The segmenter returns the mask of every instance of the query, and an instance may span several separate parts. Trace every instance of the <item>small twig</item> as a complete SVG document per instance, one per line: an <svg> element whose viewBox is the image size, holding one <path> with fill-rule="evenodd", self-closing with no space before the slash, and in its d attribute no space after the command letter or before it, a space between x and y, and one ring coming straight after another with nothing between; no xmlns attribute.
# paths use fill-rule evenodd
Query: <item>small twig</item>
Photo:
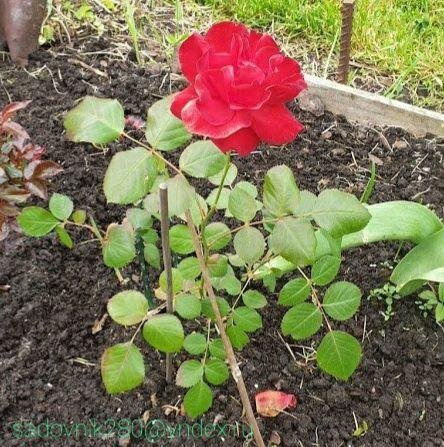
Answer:
<svg viewBox="0 0 444 447"><path fill-rule="evenodd" d="M163 257L163 263L167 281L166 301L167 309L167 313L173 314L173 289L172 266L172 261L169 240L169 228L168 205L168 188L166 183L161 183L159 186L160 210L161 224L161 234ZM171 384L172 378L172 359L171 354L167 353L166 356L166 382Z"/></svg>
<svg viewBox="0 0 444 447"><path fill-rule="evenodd" d="M256 421L242 374L236 359L232 345L226 333L223 321L219 309L211 282L208 268L205 262L203 250L189 210L185 212L187 224L191 233L196 254L199 261L205 288L207 292L214 313L216 318L216 324L220 334L226 352L232 375L236 383L248 421L253 431L255 440L258 447L265 447L265 444Z"/></svg>
<svg viewBox="0 0 444 447"><path fill-rule="evenodd" d="M88 65L82 61L81 60L69 58L68 61L70 63L78 65L87 70L92 72L97 75L106 78L108 78L108 75L104 72L100 70Z"/></svg>

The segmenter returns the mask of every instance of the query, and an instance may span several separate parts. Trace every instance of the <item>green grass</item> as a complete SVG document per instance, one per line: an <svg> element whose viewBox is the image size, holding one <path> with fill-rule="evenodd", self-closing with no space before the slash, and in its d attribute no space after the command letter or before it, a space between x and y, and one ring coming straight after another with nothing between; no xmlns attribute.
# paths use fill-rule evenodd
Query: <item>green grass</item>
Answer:
<svg viewBox="0 0 444 447"><path fill-rule="evenodd" d="M442 110L444 106L444 0L356 0L353 39L352 60L357 63L350 79L358 84L370 84L389 97L406 98L415 104ZM338 46L338 34L340 27L340 0L198 0L199 4L213 7L216 18L227 18L234 19L255 27L273 31L286 43L292 54L303 59L304 65L310 71L332 73L336 65ZM333 56L329 65L324 66L331 49ZM320 62L313 62L323 60L324 68Z"/></svg>

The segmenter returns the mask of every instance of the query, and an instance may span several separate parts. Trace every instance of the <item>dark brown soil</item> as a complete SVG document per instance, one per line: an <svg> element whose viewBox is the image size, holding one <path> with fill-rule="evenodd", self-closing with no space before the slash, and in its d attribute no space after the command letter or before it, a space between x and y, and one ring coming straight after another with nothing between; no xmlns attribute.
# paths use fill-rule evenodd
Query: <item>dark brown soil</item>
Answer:
<svg viewBox="0 0 444 447"><path fill-rule="evenodd" d="M106 432L125 425L124 418L137 422L144 415L159 422L151 425L151 440L132 439L131 445L194 446L243 446L242 434L234 436L234 424L244 422L235 384L231 383L216 390L214 406L203 419L203 424L232 424L229 435L208 440L200 435L199 425L194 427L195 438L175 437L168 439L166 429L187 420L173 412L166 416L164 405L180 406L183 391L174 386L164 387L162 356L145 347L146 363L150 365L145 384L132 392L114 397L104 393L99 372L100 355L107 346L127 340L130 333L107 320L102 331L92 336L92 325L105 313L107 300L120 289L114 273L102 265L100 249L93 243L79 244L71 251L61 247L54 238L32 239L13 237L0 250L0 284L10 284L10 290L0 294L0 396L1 446L118 446L118 435L107 437ZM358 317L342 326L363 340L364 358L358 370L348 383L339 383L316 369L312 361L304 365L302 346L290 345L300 362L294 362L278 333L283 310L276 305L276 294L268 294L270 304L265 311L264 327L239 356L243 373L252 396L258 390L279 388L298 395L298 407L273 419L258 418L267 442L274 430L279 434L282 446L312 446L433 447L444 446L443 409L443 330L430 318L423 318L412 297L396 305L394 316L386 323L380 314L384 304L365 301ZM78 206L86 208L103 225L121 217L122 211L106 205L101 186L104 172L112 154L124 148L114 144L106 154L88 145L75 145L63 140L62 115L82 96L89 94L118 98L124 105L126 113L144 116L149 105L161 95L178 88L165 73L154 74L123 61L113 61L96 54L83 56L70 50L56 57L41 50L33 59L27 71L0 64L0 106L8 100L34 99L19 119L37 142L46 146L50 157L62 164L65 170L52 184L51 190L70 195ZM327 113L318 118L295 109L307 129L296 142L282 149L266 147L247 159L237 159L240 176L260 184L267 168L284 162L294 170L300 186L316 192L326 187L339 187L360 195L368 177L369 153L379 158L378 180L371 202L399 199L415 200L430 204L439 214L443 215L442 148L434 138L416 139L396 129L377 130L353 126L344 120ZM342 275L360 285L365 293L387 281L398 247L387 243L348 252ZM65 425L95 422L103 427L89 438L81 434L49 439L44 425L40 427L40 440L32 436L30 424L44 424L47 420ZM107 79L66 60L72 56L107 73ZM357 424L368 423L368 432L360 438L353 437L356 417ZM89 51L106 50L106 42L98 42ZM79 233L75 238L79 242L90 236ZM52 425L55 438L61 429ZM132 281L128 287L139 287Z"/></svg>

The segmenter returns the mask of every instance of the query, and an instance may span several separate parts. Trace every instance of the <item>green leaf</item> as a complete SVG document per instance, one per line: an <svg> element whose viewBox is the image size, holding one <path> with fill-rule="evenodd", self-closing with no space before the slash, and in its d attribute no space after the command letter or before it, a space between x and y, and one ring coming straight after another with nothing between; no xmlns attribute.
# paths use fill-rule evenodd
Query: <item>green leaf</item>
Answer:
<svg viewBox="0 0 444 447"><path fill-rule="evenodd" d="M312 263L315 254L316 242L315 234L310 222L292 217L287 217L277 222L269 238L269 245L274 254L279 254L285 259L291 262L297 266L304 266Z"/></svg>
<svg viewBox="0 0 444 447"><path fill-rule="evenodd" d="M223 186L228 186L232 184L236 178L237 176L238 171L237 166L231 163L228 169ZM218 173L213 176L208 177L208 180L214 185L219 186L222 180L223 172L221 169Z"/></svg>
<svg viewBox="0 0 444 447"><path fill-rule="evenodd" d="M348 234L343 237L342 244L343 248L349 248L385 240L401 240L410 241L417 244L427 237L443 228L443 224L435 213L425 206L415 202L403 201L391 201L368 206L367 209L372 217L367 225L359 232Z"/></svg>
<svg viewBox="0 0 444 447"><path fill-rule="evenodd" d="M122 225L110 224L107 230L107 233L103 241L102 252L105 265L114 268L120 268L125 266L133 260L135 256L135 239L133 231Z"/></svg>
<svg viewBox="0 0 444 447"><path fill-rule="evenodd" d="M212 392L208 385L202 381L194 386L188 390L184 397L184 405L185 411L187 415L194 419L198 416L203 414L211 407L213 399Z"/></svg>
<svg viewBox="0 0 444 447"><path fill-rule="evenodd" d="M179 262L177 269L181 272L183 279L188 280L194 280L199 276L201 272L199 262L196 257L188 257Z"/></svg>
<svg viewBox="0 0 444 447"><path fill-rule="evenodd" d="M407 295L412 293L423 285L427 281L432 281L441 283L444 282L444 229L443 229L427 237L418 245L413 248L399 263L393 271L390 279L396 286L401 295Z"/></svg>
<svg viewBox="0 0 444 447"><path fill-rule="evenodd" d="M438 297L439 301L440 301L444 303L444 282L441 282L438 287Z"/></svg>
<svg viewBox="0 0 444 447"><path fill-rule="evenodd" d="M279 295L278 303L284 306L292 306L304 302L310 295L311 290L310 285L305 278L297 278L290 281L283 286Z"/></svg>
<svg viewBox="0 0 444 447"><path fill-rule="evenodd" d="M152 220L150 214L146 210L138 208L131 208L126 211L126 216L128 220L132 226L134 230L140 229L144 229L152 226Z"/></svg>
<svg viewBox="0 0 444 447"><path fill-rule="evenodd" d="M194 246L192 237L187 225L179 224L171 227L169 231L170 244L171 250L179 254L185 255L194 252Z"/></svg>
<svg viewBox="0 0 444 447"><path fill-rule="evenodd" d="M181 272L176 268L172 268L172 283L173 293L175 294L179 293L182 289L183 283L183 278ZM167 272L163 271L160 276L159 279L159 285L160 287L163 292L167 292L167 280L166 273Z"/></svg>
<svg viewBox="0 0 444 447"><path fill-rule="evenodd" d="M134 290L127 290L116 294L108 301L107 308L108 313L112 319L120 325L129 326L140 323L144 318L148 310L148 302L143 294Z"/></svg>
<svg viewBox="0 0 444 447"><path fill-rule="evenodd" d="M157 165L155 160L151 154L145 149L141 147L140 147L116 153L112 158L105 175L103 186L105 195L108 203L127 204L131 204L136 202L142 198L148 193L157 173Z"/></svg>
<svg viewBox="0 0 444 447"><path fill-rule="evenodd" d="M213 321L215 321L215 314L214 314L211 302L208 298L206 298L201 301L202 307L202 314ZM217 297L216 300L218 307L220 313L222 317L226 316L229 312L230 310L230 306L227 301L223 298Z"/></svg>
<svg viewBox="0 0 444 447"><path fill-rule="evenodd" d="M231 326L227 327L226 333L230 340L233 347L238 350L242 350L249 342L250 340L248 336L243 330L236 326Z"/></svg>
<svg viewBox="0 0 444 447"><path fill-rule="evenodd" d="M146 322L143 329L143 336L147 343L156 349L162 352L169 353L179 352L182 347L184 339L184 333L182 325L180 321L176 316L167 314L162 314L160 315L155 315Z"/></svg>
<svg viewBox="0 0 444 447"><path fill-rule="evenodd" d="M195 178L207 178L216 174L224 168L227 158L217 147L211 140L202 140L190 144L182 153L179 160L179 166L182 171Z"/></svg>
<svg viewBox="0 0 444 447"><path fill-rule="evenodd" d="M211 277L221 277L225 276L228 270L228 260L226 256L222 255L216 253L209 256L207 264L208 269Z"/></svg>
<svg viewBox="0 0 444 447"><path fill-rule="evenodd" d="M313 265L311 269L311 279L314 284L321 286L323 286L331 282L335 278L339 271L341 263L341 258L336 256L327 255L318 259Z"/></svg>
<svg viewBox="0 0 444 447"><path fill-rule="evenodd" d="M231 191L230 189L226 188L222 188L216 205L216 209L220 210L225 209L228 207L228 203ZM208 205L213 206L216 200L216 198L218 193L218 189L217 188L213 190L212 190L208 197L207 197L206 201Z"/></svg>
<svg viewBox="0 0 444 447"><path fill-rule="evenodd" d="M40 237L49 233L61 222L54 217L51 213L43 208L35 206L25 207L17 218L17 221L26 236Z"/></svg>
<svg viewBox="0 0 444 447"><path fill-rule="evenodd" d="M108 393L115 394L128 391L142 384L145 376L145 369L142 355L137 347L131 343L118 344L105 350L101 359L101 373L103 382Z"/></svg>
<svg viewBox="0 0 444 447"><path fill-rule="evenodd" d="M86 96L77 106L67 113L64 121L64 125L68 140L75 142L87 142L95 144L105 144L113 141L120 137L123 132L125 123L123 108L117 100L98 98Z"/></svg>
<svg viewBox="0 0 444 447"><path fill-rule="evenodd" d="M179 216L192 206L196 199L196 195L194 190L186 180L186 179L179 175L174 176L176 177L171 178L166 181L168 188L168 194L169 216Z"/></svg>
<svg viewBox="0 0 444 447"><path fill-rule="evenodd" d="M214 222L205 227L204 234L205 238L208 245L211 250L216 251L221 249L225 247L231 240L231 233L229 228L224 223L220 222Z"/></svg>
<svg viewBox="0 0 444 447"><path fill-rule="evenodd" d="M323 301L323 307L326 313L331 317L340 321L346 320L352 317L358 310L361 300L361 291L355 284L344 281L340 281L332 284L325 293Z"/></svg>
<svg viewBox="0 0 444 447"><path fill-rule="evenodd" d="M82 210L78 209L80 210L76 210L73 212L71 217L73 222L79 225L83 225L85 223L87 215L85 210Z"/></svg>
<svg viewBox="0 0 444 447"><path fill-rule="evenodd" d="M321 328L322 322L322 314L318 308L314 304L304 302L296 305L286 312L282 320L281 327L282 333L285 335L290 335L297 340L302 340L308 338L316 333Z"/></svg>
<svg viewBox="0 0 444 447"><path fill-rule="evenodd" d="M175 310L182 318L187 319L194 319L200 316L202 307L200 298L198 296L189 294L179 294L175 299Z"/></svg>
<svg viewBox="0 0 444 447"><path fill-rule="evenodd" d="M212 277L211 282L213 286L216 290L225 290L228 294L233 295L238 295L241 291L241 287L242 287L241 283L237 278L231 266L227 265L227 272L225 276L221 277Z"/></svg>
<svg viewBox="0 0 444 447"><path fill-rule="evenodd" d="M235 250L239 257L246 263L251 265L263 256L265 249L265 240L261 232L257 229L253 227L244 227L236 233L233 242Z"/></svg>
<svg viewBox="0 0 444 447"><path fill-rule="evenodd" d="M257 210L256 201L254 197L248 192L243 188L237 185L231 192L229 196L228 205L228 210L234 217L243 222L249 222L253 219L256 214Z"/></svg>
<svg viewBox="0 0 444 447"><path fill-rule="evenodd" d="M65 195L54 193L51 197L49 203L49 209L53 216L62 221L66 220L70 217L72 213L74 208L73 203L71 199Z"/></svg>
<svg viewBox="0 0 444 447"><path fill-rule="evenodd" d="M194 332L185 337L183 345L184 349L189 353L193 355L198 355L204 353L207 345L207 339L203 334Z"/></svg>
<svg viewBox="0 0 444 447"><path fill-rule="evenodd" d="M73 247L73 242L69 234L66 230L62 225L58 225L54 228L59 238L61 244L70 249L74 248Z"/></svg>
<svg viewBox="0 0 444 447"><path fill-rule="evenodd" d="M157 269L161 269L160 256L160 252L157 246L151 243L145 243L144 248L144 257L146 262L153 267Z"/></svg>
<svg viewBox="0 0 444 447"><path fill-rule="evenodd" d="M360 230L366 226L370 219L370 214L367 210L355 196L351 194L334 189L328 189L321 192L316 200L312 215L318 225L328 231L334 237L340 237L346 234L355 232Z"/></svg>
<svg viewBox="0 0 444 447"><path fill-rule="evenodd" d="M300 201L298 207L294 211L294 215L300 217L304 217L304 218L308 217L312 214L317 198L317 196L311 192L303 189L300 193Z"/></svg>
<svg viewBox="0 0 444 447"><path fill-rule="evenodd" d="M293 172L286 165L280 165L269 169L264 180L264 189L263 198L264 206L273 216L280 217L294 213L298 206L300 201L300 194L294 178Z"/></svg>
<svg viewBox="0 0 444 447"><path fill-rule="evenodd" d="M362 350L360 345L356 338L342 331L331 331L325 335L317 350L317 363L320 369L338 379L347 380L353 373L359 365L362 355Z"/></svg>
<svg viewBox="0 0 444 447"><path fill-rule="evenodd" d="M148 111L145 136L150 145L154 148L163 151L170 151L179 147L188 141L192 137L185 128L182 121L175 117L170 110L172 97L167 97L158 101L151 106Z"/></svg>
<svg viewBox="0 0 444 447"><path fill-rule="evenodd" d="M193 386L202 381L203 376L204 372L204 367L200 361L194 360L187 360L182 363L179 368L177 372L176 379L176 385L182 387L189 388Z"/></svg>
<svg viewBox="0 0 444 447"><path fill-rule="evenodd" d="M235 309L233 313L233 318L235 323L237 327L246 332L253 332L258 329L262 328L262 318L260 314L255 310L245 306L240 306Z"/></svg>
<svg viewBox="0 0 444 447"><path fill-rule="evenodd" d="M227 381L230 375L229 370L225 362L220 359L216 358L211 358L205 365L204 371L205 373L205 377L210 384L215 385L220 385Z"/></svg>
<svg viewBox="0 0 444 447"><path fill-rule="evenodd" d="M444 320L444 307L443 303L438 303L435 308L435 319L438 323Z"/></svg>
<svg viewBox="0 0 444 447"><path fill-rule="evenodd" d="M261 293L255 290L250 289L250 290L245 291L242 296L242 299L245 305L250 308L257 309L265 307L267 305L267 301L264 295Z"/></svg>
<svg viewBox="0 0 444 447"><path fill-rule="evenodd" d="M315 260L316 260L326 255L331 255L341 257L341 238L333 238L325 229L319 228L315 231L316 241Z"/></svg>
<svg viewBox="0 0 444 447"><path fill-rule="evenodd" d="M226 352L221 338L217 338L213 340L212 340L209 345L209 350L212 356L224 360L226 359Z"/></svg>
<svg viewBox="0 0 444 447"><path fill-rule="evenodd" d="M242 189L254 198L256 198L258 194L258 192L257 188L254 184L247 181L239 181L236 185L236 187Z"/></svg>

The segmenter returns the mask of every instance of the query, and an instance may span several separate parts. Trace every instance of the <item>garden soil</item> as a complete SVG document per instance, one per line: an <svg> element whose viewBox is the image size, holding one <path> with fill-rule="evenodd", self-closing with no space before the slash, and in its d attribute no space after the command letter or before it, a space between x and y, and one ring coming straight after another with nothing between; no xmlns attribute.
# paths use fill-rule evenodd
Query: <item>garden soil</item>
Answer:
<svg viewBox="0 0 444 447"><path fill-rule="evenodd" d="M54 237L31 239L14 234L0 248L0 285L10 285L10 290L0 293L0 446L26 446L104 446L133 445L237 447L250 444L244 437L248 432L234 381L216 389L213 408L201 419L190 421L179 412L184 390L164 383L164 357L137 340L145 355L147 371L144 385L124 395L107 396L100 379L100 356L107 346L130 339L133 330L119 327L108 318L94 335L92 329L105 313L107 300L121 288L112 270L102 265L100 249L87 232L75 231L76 246L71 250L61 247ZM346 252L341 275L363 287L363 304L356 318L338 326L363 340L364 358L349 382L339 382L319 371L310 356L319 339L298 344L279 337L279 325L285 310L277 305L277 293L267 293L269 304L263 311L264 325L238 357L250 395L268 388L297 394L297 407L275 418L258 418L265 440L283 446L444 447L443 373L444 355L443 330L430 316L425 319L412 297L395 302L394 315L386 322L383 317L384 302L366 300L370 290L386 284L392 268L409 247L385 243ZM36 142L47 147L47 156L63 165L64 171L52 183L49 189L72 196L76 206L88 210L102 226L122 218L122 209L106 203L101 186L106 167L114 153L127 147L126 143L112 144L105 152L88 144L73 144L64 139L62 122L64 113L86 94L120 99L126 113L144 117L149 106L160 97L183 86L158 66L144 69L106 54L107 42L103 40L90 44L74 42L74 48L48 51L38 50L26 71L0 61L0 103L32 99L32 103L18 117ZM326 187L336 187L360 195L368 179L371 159L377 162L377 182L370 202L405 199L427 203L442 217L443 209L442 141L432 137L417 139L397 129L376 129L360 127L327 113L317 117L292 105L306 129L295 142L282 148L263 147L247 159L235 158L240 177L260 185L267 169L283 162L293 169L300 187L317 193ZM123 271L128 280L127 288L140 288L136 269ZM132 423L132 439L126 440L127 425ZM362 428L361 436L354 436L357 426ZM176 364L186 356L180 354L175 360ZM214 422L218 430L210 430ZM139 429L146 422L144 433Z"/></svg>

